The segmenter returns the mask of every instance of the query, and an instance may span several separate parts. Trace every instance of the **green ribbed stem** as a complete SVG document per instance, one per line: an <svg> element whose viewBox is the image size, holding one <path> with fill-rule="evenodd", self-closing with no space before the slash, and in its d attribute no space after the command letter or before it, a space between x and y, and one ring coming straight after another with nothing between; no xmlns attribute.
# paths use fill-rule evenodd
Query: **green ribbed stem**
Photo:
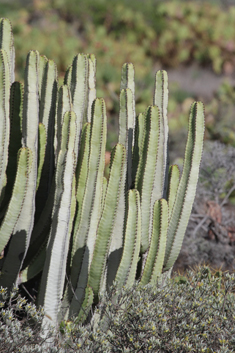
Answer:
<svg viewBox="0 0 235 353"><path fill-rule="evenodd" d="M141 222L140 205L140 201L139 192L134 189L128 191L128 211L126 227L125 232L125 238L122 257L117 273L115 280L118 286L119 287L126 286L130 287L134 284L139 257L141 236Z"/></svg>
<svg viewBox="0 0 235 353"><path fill-rule="evenodd" d="M102 283L104 280L103 278L107 259L109 251L110 242L118 204L120 191L122 184L122 170L123 172L126 156L126 151L124 146L118 143L114 148L112 155L110 175L104 202L104 204L97 230L97 234L96 238L94 251L92 260L90 270L88 281L88 285L92 287L95 299L98 300L98 297Z"/></svg>
<svg viewBox="0 0 235 353"><path fill-rule="evenodd" d="M204 135L204 109L203 104L199 102L192 104L189 121L189 128L185 154L184 165L182 174L177 191L177 192L169 223L167 238L166 250L164 264L164 271L170 270L177 258L181 248L184 236L190 215L196 192L196 188L198 179L200 162L201 160Z"/></svg>

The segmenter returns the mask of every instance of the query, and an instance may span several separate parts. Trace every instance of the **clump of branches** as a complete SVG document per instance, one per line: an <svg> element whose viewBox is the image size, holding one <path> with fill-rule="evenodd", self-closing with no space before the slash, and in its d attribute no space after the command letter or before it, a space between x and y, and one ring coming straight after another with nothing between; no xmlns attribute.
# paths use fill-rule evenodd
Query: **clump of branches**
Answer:
<svg viewBox="0 0 235 353"><path fill-rule="evenodd" d="M42 321L44 316L44 312L42 308L37 308L35 304L24 297L21 296L19 289L15 288L10 292L5 288L0 287L0 353L18 352L25 353L33 352L36 353L45 353L47 352L64 353L66 350L60 350L57 343L58 339L56 338L52 344L46 348L49 341L52 336L55 337L55 333L52 329L48 331L47 335L43 335L43 331L41 327Z"/></svg>

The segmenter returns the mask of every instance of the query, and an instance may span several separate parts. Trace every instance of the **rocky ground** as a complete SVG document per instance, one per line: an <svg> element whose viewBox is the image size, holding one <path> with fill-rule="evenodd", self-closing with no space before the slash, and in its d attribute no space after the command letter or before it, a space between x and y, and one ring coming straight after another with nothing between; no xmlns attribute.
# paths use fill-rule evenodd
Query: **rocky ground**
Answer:
<svg viewBox="0 0 235 353"><path fill-rule="evenodd" d="M235 73L234 68L227 65L223 73L219 75L214 72L213 70L208 67L203 68L195 64L191 64L193 65L177 67L177 69L169 69L167 70L169 82L176 82L181 90L186 91L204 101L208 101L212 99L213 95L219 87L225 80L234 86L235 84Z"/></svg>
<svg viewBox="0 0 235 353"><path fill-rule="evenodd" d="M176 261L173 272L178 271L182 272L190 267L193 268L200 264L206 264L215 269L228 270L232 273L235 269L235 206L234 202L235 178L235 148L224 145L218 142L206 142L201 167L200 177L197 190L197 193L192 212L179 257Z"/></svg>

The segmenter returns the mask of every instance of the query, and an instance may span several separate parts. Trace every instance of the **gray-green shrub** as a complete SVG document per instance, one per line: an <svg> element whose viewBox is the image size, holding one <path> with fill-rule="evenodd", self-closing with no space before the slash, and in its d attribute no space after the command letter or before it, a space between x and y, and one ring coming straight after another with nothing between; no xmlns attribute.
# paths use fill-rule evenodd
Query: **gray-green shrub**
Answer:
<svg viewBox="0 0 235 353"><path fill-rule="evenodd" d="M234 313L235 305L235 276L227 273L223 274L219 272L212 274L208 267L202 267L196 272L190 271L184 276L179 276L169 280L162 286L151 286L139 287L137 282L132 289L122 288L118 292L114 285L109 293L105 293L97 310L102 314L95 326L92 322L86 326L77 325L76 321L61 322L60 330L56 335L57 339L47 352L77 352L81 353L92 352L102 353L123 352L181 352L179 353L190 352L232 353L235 349L235 317ZM39 327L42 321L42 312L33 305L28 303L18 295L15 290L11 295L12 299L1 289L0 331L1 353L10 352L46 352L42 348L42 340L39 335ZM9 307L4 307L7 302Z"/></svg>

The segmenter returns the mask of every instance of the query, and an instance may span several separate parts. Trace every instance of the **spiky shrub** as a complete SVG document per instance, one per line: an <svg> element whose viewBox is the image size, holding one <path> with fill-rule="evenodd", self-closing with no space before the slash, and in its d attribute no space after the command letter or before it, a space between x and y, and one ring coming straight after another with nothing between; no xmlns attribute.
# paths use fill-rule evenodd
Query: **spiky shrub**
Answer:
<svg viewBox="0 0 235 353"><path fill-rule="evenodd" d="M119 124L119 141L112 151L109 181L104 176L107 120L104 100L96 98L95 78L96 60L93 55L77 54L65 75L64 84L58 90L56 64L35 51L29 52L26 62L24 85L14 81L14 51L12 31L8 20L2 18L0 30L1 135L0 148L0 192L2 221L0 231L0 252L2 256L0 264L0 286L10 289L16 284L25 283L41 273L37 304L43 306L45 312L43 327L49 323L55 325L62 319L77 316L79 321L85 321L92 305L99 303L99 296L116 281L119 287L126 286L131 287L137 277L142 285L149 283L156 284L160 277L169 275L180 250L195 194L201 157L204 131L204 118L203 105L199 102L193 104L191 108L183 172L180 179L178 166L168 166L168 137L167 106L168 98L167 75L165 71L157 72L153 101L154 105L147 108L145 112L135 117L134 68L132 64L124 64L122 70Z"/></svg>

